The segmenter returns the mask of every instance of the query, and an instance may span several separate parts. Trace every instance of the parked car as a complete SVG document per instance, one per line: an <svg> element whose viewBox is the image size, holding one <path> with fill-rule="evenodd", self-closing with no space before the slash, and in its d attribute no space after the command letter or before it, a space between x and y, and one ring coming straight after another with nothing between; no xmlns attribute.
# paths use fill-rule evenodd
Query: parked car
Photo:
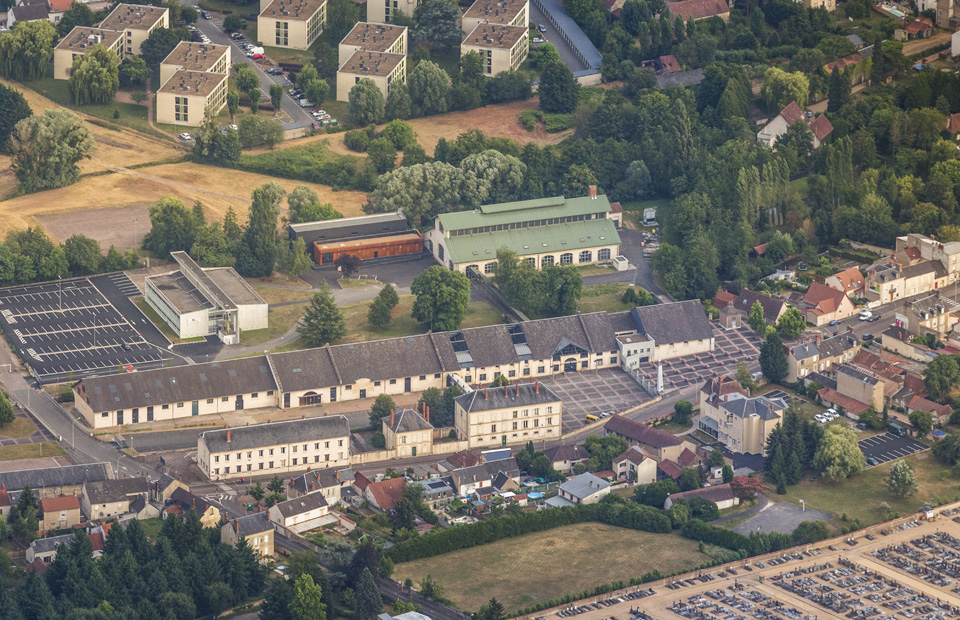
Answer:
<svg viewBox="0 0 960 620"><path fill-rule="evenodd" d="M267 73L270 75L281 75L283 74L283 70L281 68L277 67L273 67L269 69L268 69Z"/></svg>
<svg viewBox="0 0 960 620"><path fill-rule="evenodd" d="M539 32L544 33L548 30L547 29L545 25L541 23L537 25L537 28Z"/></svg>
<svg viewBox="0 0 960 620"><path fill-rule="evenodd" d="M870 466L876 466L880 464L878 460L873 457L868 457L867 460L867 464Z"/></svg>
<svg viewBox="0 0 960 620"><path fill-rule="evenodd" d="M253 54L252 57L253 60L260 60L265 58L265 55L261 53L257 54Z"/></svg>
<svg viewBox="0 0 960 620"><path fill-rule="evenodd" d="M829 322L830 327L831 326L835 326L840 324L840 321L838 320L833 320Z"/></svg>
<svg viewBox="0 0 960 620"><path fill-rule="evenodd" d="M862 337L862 341L867 342L871 341L876 337L872 334L866 334Z"/></svg>
<svg viewBox="0 0 960 620"><path fill-rule="evenodd" d="M311 124L312 129L320 129L321 127L320 123L315 121Z"/></svg>
<svg viewBox="0 0 960 620"><path fill-rule="evenodd" d="M860 423L857 423L856 427L858 430L862 430L864 431L868 429L868 425L867 424L863 422L858 422Z"/></svg>
<svg viewBox="0 0 960 620"><path fill-rule="evenodd" d="M234 131L238 131L238 125L234 124L230 124L228 127L229 129Z"/></svg>
<svg viewBox="0 0 960 620"><path fill-rule="evenodd" d="M193 140L193 136L189 133L185 132L178 135L181 140Z"/></svg>
<svg viewBox="0 0 960 620"><path fill-rule="evenodd" d="M864 310L860 312L859 316L859 320L864 321L869 320L873 315L874 314L870 311L868 310Z"/></svg>
<svg viewBox="0 0 960 620"><path fill-rule="evenodd" d="M542 44L546 41L543 38L539 37L535 37L531 40L533 44Z"/></svg>
<svg viewBox="0 0 960 620"><path fill-rule="evenodd" d="M212 19L212 18L211 14L207 11L202 11L201 14L202 18L208 20Z"/></svg>
<svg viewBox="0 0 960 620"><path fill-rule="evenodd" d="M881 317L878 315L873 315L866 320L869 322L874 322L880 320Z"/></svg>

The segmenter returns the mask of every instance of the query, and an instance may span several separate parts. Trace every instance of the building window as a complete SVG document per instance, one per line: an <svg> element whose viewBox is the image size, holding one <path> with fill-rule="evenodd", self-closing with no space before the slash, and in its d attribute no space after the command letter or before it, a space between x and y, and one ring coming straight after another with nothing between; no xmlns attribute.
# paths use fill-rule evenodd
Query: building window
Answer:
<svg viewBox="0 0 960 620"><path fill-rule="evenodd" d="M545 372L545 366L538 366L538 370L537 372L541 374Z"/></svg>
<svg viewBox="0 0 960 620"><path fill-rule="evenodd" d="M181 122L188 122L189 120L188 97L174 97L175 109L175 120Z"/></svg>
<svg viewBox="0 0 960 620"><path fill-rule="evenodd" d="M488 376L484 373L479 375L479 381L486 381L487 377Z"/></svg>
<svg viewBox="0 0 960 620"><path fill-rule="evenodd" d="M496 262L490 262L484 265L484 273L487 274L492 274L495 272L496 266Z"/></svg>
<svg viewBox="0 0 960 620"><path fill-rule="evenodd" d="M598 261L603 261L610 260L611 256L611 252L610 249L599 249L598 252Z"/></svg>
<svg viewBox="0 0 960 620"><path fill-rule="evenodd" d="M541 267L552 264L554 264L554 257L551 255L546 256L542 257L541 262Z"/></svg>
<svg viewBox="0 0 960 620"><path fill-rule="evenodd" d="M579 263L587 263L592 262L592 251L581 251L579 255Z"/></svg>
<svg viewBox="0 0 960 620"><path fill-rule="evenodd" d="M508 374L510 378L511 377L512 378L516 376L516 371L514 370L510 370Z"/></svg>
<svg viewBox="0 0 960 620"><path fill-rule="evenodd" d="M258 398L258 393L252 393L251 396L251 398Z"/></svg>
<svg viewBox="0 0 960 620"><path fill-rule="evenodd" d="M211 404L215 401L211 398L208 398L207 400L207 404Z"/></svg>
<svg viewBox="0 0 960 620"><path fill-rule="evenodd" d="M230 397L225 396L221 398L221 402L228 402L229 398Z"/></svg>
<svg viewBox="0 0 960 620"><path fill-rule="evenodd" d="M444 260L445 256L445 251L443 246L442 245L438 245L438 256L441 261Z"/></svg>
<svg viewBox="0 0 960 620"><path fill-rule="evenodd" d="M277 46L287 46L289 42L289 26L288 22L277 21L275 31L275 41Z"/></svg>
<svg viewBox="0 0 960 620"><path fill-rule="evenodd" d="M568 263L572 263L573 261L573 257L572 253L563 253L560 257L560 262L561 264Z"/></svg>

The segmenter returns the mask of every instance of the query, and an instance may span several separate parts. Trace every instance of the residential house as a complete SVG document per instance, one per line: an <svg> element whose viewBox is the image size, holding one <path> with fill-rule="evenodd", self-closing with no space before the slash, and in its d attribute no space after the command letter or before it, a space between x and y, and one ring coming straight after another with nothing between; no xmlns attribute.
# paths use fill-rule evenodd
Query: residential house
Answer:
<svg viewBox="0 0 960 620"><path fill-rule="evenodd" d="M189 487L177 479L167 474L162 474L159 480L153 481L152 486L152 491L151 500L158 502L163 503L170 499L173 492L179 489L189 490Z"/></svg>
<svg viewBox="0 0 960 620"><path fill-rule="evenodd" d="M527 27L530 22L529 11L529 0L476 0L466 11L462 17L462 31L469 34L479 25L483 23L491 24L520 26Z"/></svg>
<svg viewBox="0 0 960 620"><path fill-rule="evenodd" d="M243 427L206 431L200 434L198 441L197 464L211 480L217 480L277 474L281 475L318 468L342 468L350 466L350 425L343 415L328 416L251 425Z"/></svg>
<svg viewBox="0 0 960 620"><path fill-rule="evenodd" d="M573 468L576 464L584 464L589 461L590 455L582 445L576 444L563 444L545 449L544 453L551 462L554 469L563 474L568 474L572 472Z"/></svg>
<svg viewBox="0 0 960 620"><path fill-rule="evenodd" d="M714 17L718 17L725 22L729 20L730 8L725 0L680 0L667 3L667 8L670 14L670 18L671 22L675 21L676 17L681 17L685 23L689 22L691 19L696 20L707 19Z"/></svg>
<svg viewBox="0 0 960 620"><path fill-rule="evenodd" d="M394 84L403 84L406 80L407 55L392 53L361 50L356 52L343 62L337 72L337 101L347 101L351 90L361 79L370 79L386 99ZM419 242L415 239L411 239L414 244Z"/></svg>
<svg viewBox="0 0 960 620"><path fill-rule="evenodd" d="M184 489L176 489L171 495L168 505L174 505L178 508L177 512L181 514L185 515L192 509L196 511L200 521L205 528L218 526L222 521L222 514L218 507L195 495Z"/></svg>
<svg viewBox="0 0 960 620"><path fill-rule="evenodd" d="M329 518L329 507L322 493L313 493L278 503L268 509L267 513L271 522L298 534L319 527L335 520L334 516Z"/></svg>
<svg viewBox="0 0 960 620"><path fill-rule="evenodd" d="M881 335L881 342L883 348L907 359L922 362L929 362L938 354L925 345L913 342L917 335L903 327L894 325L883 331Z"/></svg>
<svg viewBox="0 0 960 620"><path fill-rule="evenodd" d="M479 389L455 398L455 428L459 440L468 442L468 447L501 446L540 440L553 440L561 435L562 401L551 389L538 381L534 383L518 383L508 386Z"/></svg>
<svg viewBox="0 0 960 620"><path fill-rule="evenodd" d="M868 62L872 55L872 47L868 55L867 50L862 50L828 63L823 68L828 75L836 71L840 71L846 74L845 76L854 85L862 83L869 79L870 69L872 65L872 61Z"/></svg>
<svg viewBox="0 0 960 620"><path fill-rule="evenodd" d="M502 25L491 23L479 23L467 35L461 43L461 56L473 52L479 54L483 60L482 69L484 76L492 77L502 72L516 71L529 54L529 28L527 24L519 25Z"/></svg>
<svg viewBox="0 0 960 620"><path fill-rule="evenodd" d="M692 448L693 444L669 433L619 415L612 415L604 425L605 435L614 435L622 438L630 445L637 445L646 453L658 462L669 461L677 462L684 450Z"/></svg>
<svg viewBox="0 0 960 620"><path fill-rule="evenodd" d="M393 510L402 498L403 488L406 482L404 478L393 478L383 480L369 484L364 491L364 497L372 507L385 512Z"/></svg>
<svg viewBox="0 0 960 620"><path fill-rule="evenodd" d="M790 383L803 379L812 373L830 373L835 366L848 362L854 358L861 349L861 343L852 331L846 331L824 339L821 335L816 335L810 340L805 340L786 347L788 370L785 380Z"/></svg>
<svg viewBox="0 0 960 620"><path fill-rule="evenodd" d="M817 392L822 404L839 408L845 413L857 416L872 406L876 411L882 411L884 399L884 384L876 374L856 367L850 364L839 366L836 373L837 383L836 389L825 387Z"/></svg>
<svg viewBox="0 0 960 620"><path fill-rule="evenodd" d="M47 564L51 563L56 557L59 548L69 545L74 537L74 533L45 538L39 538L31 542L30 546L26 549L25 559L28 564L32 564L37 561ZM104 538L102 531L95 531L86 535L91 543L93 559L99 558L103 554Z"/></svg>
<svg viewBox="0 0 960 620"><path fill-rule="evenodd" d="M84 483L82 487L82 503L83 513L91 520L122 516L131 513L131 504L139 497L147 498L150 490L148 481L144 476Z"/></svg>
<svg viewBox="0 0 960 620"><path fill-rule="evenodd" d="M763 396L749 398L737 381L719 376L706 381L700 392L700 429L721 441L729 450L735 453L764 454L766 438L781 420L787 406L786 402L779 398L770 399Z"/></svg>
<svg viewBox="0 0 960 620"><path fill-rule="evenodd" d="M836 0L803 0L804 7L810 9L815 9L822 8L830 12L834 12L836 8Z"/></svg>
<svg viewBox="0 0 960 620"><path fill-rule="evenodd" d="M247 515L229 521L221 526L221 543L232 546L236 546L240 540L245 540L247 544L262 561L271 560L274 555L274 541L275 537L273 524L270 520L267 512L263 511L255 514Z"/></svg>
<svg viewBox="0 0 960 620"><path fill-rule="evenodd" d="M485 487L492 487L495 478L501 473L516 481L519 477L519 469L514 458L485 463L471 467L450 471L450 478L459 496L464 497L474 494L479 489Z"/></svg>
<svg viewBox="0 0 960 620"><path fill-rule="evenodd" d="M910 40L915 39L926 38L932 34L934 30L933 22L928 18L924 17L921 17L909 23L906 28L907 38Z"/></svg>
<svg viewBox="0 0 960 620"><path fill-rule="evenodd" d="M740 499L734 495L730 484L728 483L668 495L664 503L664 509L668 509L679 500L690 500L696 498L701 498L715 503L720 510L739 505Z"/></svg>
<svg viewBox="0 0 960 620"><path fill-rule="evenodd" d="M179 70L157 91L157 121L174 125L201 126L208 108L218 115L226 104L228 73L221 73ZM188 306L185 310L192 310L194 306Z"/></svg>
<svg viewBox="0 0 960 620"><path fill-rule="evenodd" d="M677 480L683 472L683 468L673 461L662 461L657 464L657 476L658 480L670 479Z"/></svg>
<svg viewBox="0 0 960 620"><path fill-rule="evenodd" d="M290 480L288 496L293 497L299 497L310 493L319 492L323 494L329 505L334 505L340 501L345 482L341 480L340 473L332 468L311 470Z"/></svg>
<svg viewBox="0 0 960 620"><path fill-rule="evenodd" d="M885 304L902 298L915 296L937 289L940 283L955 279L956 275L948 273L940 261L925 260L904 266L894 262L889 258L868 267L866 278L866 298L871 301L880 301Z"/></svg>
<svg viewBox="0 0 960 620"><path fill-rule="evenodd" d="M40 510L38 514L39 530L43 533L51 531L71 528L81 522L80 504L79 497L71 496L44 498L40 499Z"/></svg>
<svg viewBox="0 0 960 620"><path fill-rule="evenodd" d="M788 307L784 300L745 289L741 289L739 295L722 290L715 296L714 303L716 308L721 309L732 306L742 314L744 321L748 316L754 304L759 303L763 309L764 318L768 325L775 326L778 320L786 311Z"/></svg>
<svg viewBox="0 0 960 620"><path fill-rule="evenodd" d="M821 326L850 317L856 312L855 306L845 292L817 282L812 282L805 295L803 301L805 306L804 315L806 321L817 326Z"/></svg>
<svg viewBox="0 0 960 620"><path fill-rule="evenodd" d="M932 334L938 339L945 339L951 332L959 320L955 314L960 308L960 304L948 297L936 293L917 299L908 299L904 305L896 310L895 319L897 325L921 336Z"/></svg>
<svg viewBox="0 0 960 620"><path fill-rule="evenodd" d="M395 451L397 458L424 456L432 453L433 437L433 427L429 421L429 411L424 412L426 417L420 415L416 410L403 407L399 414L392 412L389 418L382 418L382 431L385 438L385 449Z"/></svg>
<svg viewBox="0 0 960 620"><path fill-rule="evenodd" d="M260 13L257 21L259 38L265 45L300 50L307 50L321 34L326 20L326 0L260 0ZM371 6L377 3L371 1ZM376 21L385 22L385 19Z"/></svg>
<svg viewBox="0 0 960 620"><path fill-rule="evenodd" d="M7 12L7 28L12 28L16 22L22 22L50 20L50 14L48 4L44 1L37 1L35 2L22 2L16 6L10 7Z"/></svg>
<svg viewBox="0 0 960 620"><path fill-rule="evenodd" d="M79 495L85 483L92 483L111 479L113 475L112 467L108 462L67 466L0 472L0 487L8 492L20 491L29 486L39 498L69 495Z"/></svg>
<svg viewBox="0 0 960 620"><path fill-rule="evenodd" d="M462 450L449 456L441 462L437 464L437 469L442 473L450 472L454 470L468 467L472 467L481 463L481 456L470 450Z"/></svg>
<svg viewBox="0 0 960 620"><path fill-rule="evenodd" d="M643 485L652 483L657 480L657 463L638 446L632 445L623 453L613 459L612 464L618 479L626 480Z"/></svg>
<svg viewBox="0 0 960 620"><path fill-rule="evenodd" d="M857 267L852 267L847 269L826 277L824 284L830 287L841 291L850 297L857 298L862 296L864 292L865 280L863 275Z"/></svg>
<svg viewBox="0 0 960 620"><path fill-rule="evenodd" d="M905 412L907 416L914 411L924 411L932 414L934 425L946 424L952 412L952 408L949 404L942 405L929 400L919 395L914 395L906 405Z"/></svg>
<svg viewBox="0 0 960 620"><path fill-rule="evenodd" d="M547 506L554 507L572 506L578 504L592 504L600 502L610 491L610 483L588 471L565 481L559 486L559 494L547 500Z"/></svg>
<svg viewBox="0 0 960 620"><path fill-rule="evenodd" d="M816 117L807 116L797 103L793 101L764 126L757 135L758 141L774 149L777 140L785 134L790 126L802 121L808 124L813 134L813 148L816 149L834 128L824 114Z"/></svg>
<svg viewBox="0 0 960 620"><path fill-rule="evenodd" d="M456 495L452 481L448 478L437 478L433 479L421 480L411 483L420 485L424 489L423 500L431 509L436 510L450 502Z"/></svg>

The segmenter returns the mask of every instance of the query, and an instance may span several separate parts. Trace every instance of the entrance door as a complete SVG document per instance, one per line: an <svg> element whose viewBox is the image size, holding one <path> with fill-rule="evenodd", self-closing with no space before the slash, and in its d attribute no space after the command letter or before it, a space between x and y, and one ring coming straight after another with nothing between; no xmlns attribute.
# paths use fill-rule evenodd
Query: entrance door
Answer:
<svg viewBox="0 0 960 620"><path fill-rule="evenodd" d="M243 396L239 394L236 398L235 405L235 410L242 410L244 407L243 400Z"/></svg>
<svg viewBox="0 0 960 620"><path fill-rule="evenodd" d="M404 379L404 389L406 393L412 392L411 391L411 379L412 378L408 377Z"/></svg>
<svg viewBox="0 0 960 620"><path fill-rule="evenodd" d="M123 411L118 411L117 414L117 425L123 425L124 421Z"/></svg>
<svg viewBox="0 0 960 620"><path fill-rule="evenodd" d="M147 415L147 421L153 421L154 419L154 407L152 406L148 406L146 411Z"/></svg>
<svg viewBox="0 0 960 620"><path fill-rule="evenodd" d="M502 446L506 446L507 440L507 436L505 435L502 436L501 444Z"/></svg>
<svg viewBox="0 0 960 620"><path fill-rule="evenodd" d="M283 401L284 405L283 404L284 408L289 408L290 406L290 393L286 393L285 392Z"/></svg>
<svg viewBox="0 0 960 620"><path fill-rule="evenodd" d="M135 424L139 423L139 409L137 408L133 408L132 410L131 423Z"/></svg>
<svg viewBox="0 0 960 620"><path fill-rule="evenodd" d="M576 372L578 369L578 364L576 359L570 359L564 361L564 372Z"/></svg>
<svg viewBox="0 0 960 620"><path fill-rule="evenodd" d="M361 399L365 399L366 397L366 389L360 389L359 392L359 398Z"/></svg>
<svg viewBox="0 0 960 620"><path fill-rule="evenodd" d="M416 447L412 447L412 451L411 456L416 457L417 453L417 449Z"/></svg>
<svg viewBox="0 0 960 620"><path fill-rule="evenodd" d="M199 413L199 403L197 400L193 400L195 401L192 401L192 415L196 417Z"/></svg>

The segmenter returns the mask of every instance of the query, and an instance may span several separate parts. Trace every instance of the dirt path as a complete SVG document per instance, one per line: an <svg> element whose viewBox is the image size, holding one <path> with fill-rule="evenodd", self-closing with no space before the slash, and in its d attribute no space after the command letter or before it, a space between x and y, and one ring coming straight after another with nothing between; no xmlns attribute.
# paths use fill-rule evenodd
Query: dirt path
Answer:
<svg viewBox="0 0 960 620"><path fill-rule="evenodd" d="M904 56L909 56L917 54L927 49L950 42L951 38L951 33L947 32L941 32L931 37L923 39L915 39L904 44L903 49Z"/></svg>
<svg viewBox="0 0 960 620"><path fill-rule="evenodd" d="M176 140L176 137L156 125L154 119L155 110L154 105L154 101L156 94L150 87L150 77L145 82L145 91L149 98L144 102L147 107L148 115L148 124L155 130ZM143 105L143 103L139 104L131 98L131 92L122 91L118 91L115 96L115 100L122 103L130 103L136 105Z"/></svg>

